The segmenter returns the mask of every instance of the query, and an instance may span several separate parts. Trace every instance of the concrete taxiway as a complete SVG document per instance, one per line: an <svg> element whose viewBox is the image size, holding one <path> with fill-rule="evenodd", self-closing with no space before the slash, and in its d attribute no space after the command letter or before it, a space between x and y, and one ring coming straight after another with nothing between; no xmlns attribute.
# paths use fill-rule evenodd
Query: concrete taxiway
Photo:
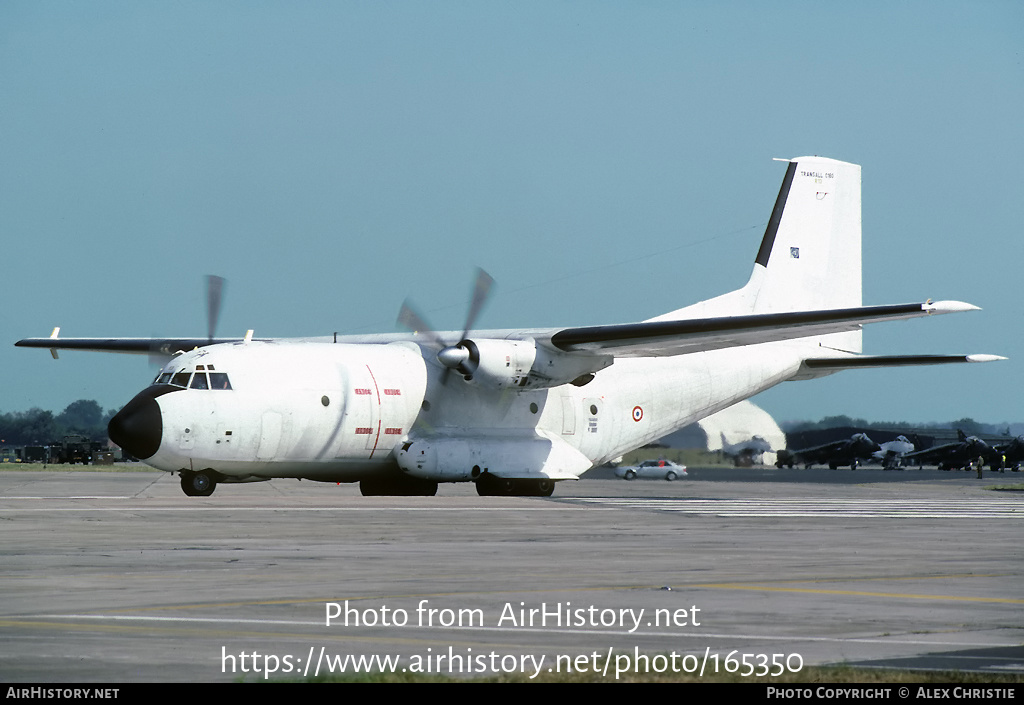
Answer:
<svg viewBox="0 0 1024 705"><path fill-rule="evenodd" d="M355 487L291 481L220 487L211 498L185 498L175 477L160 473L0 472L0 680L25 682L221 681L310 674L348 656L397 659L395 667L479 675L500 671L595 670L614 681L615 669L636 670L623 655L641 655L640 668L723 669L769 669L844 662L1024 674L1024 547L1024 492L992 492L985 486L1014 483L1018 475L976 477L965 473L697 469L678 482L591 479L559 484L552 498L479 498L470 485L443 486L435 498L363 498ZM341 613L329 626L324 621L329 609Z"/></svg>

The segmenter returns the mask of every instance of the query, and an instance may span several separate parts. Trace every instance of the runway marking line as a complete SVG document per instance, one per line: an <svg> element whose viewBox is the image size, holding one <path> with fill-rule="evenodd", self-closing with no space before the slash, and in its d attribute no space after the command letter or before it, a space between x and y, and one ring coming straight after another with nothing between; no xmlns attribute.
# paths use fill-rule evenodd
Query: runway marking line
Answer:
<svg viewBox="0 0 1024 705"><path fill-rule="evenodd" d="M77 624L66 622L51 622L31 620L0 620L0 628L43 628L55 630L95 631L117 633L129 633L162 634L188 636L200 636L205 638L232 637L248 639L261 638L286 639L301 640L307 642L313 639L320 641L353 641L385 644L423 644L423 639L377 637L367 636L355 636L351 634L319 634L234 630L217 630L212 632L199 626L187 627L154 626L150 624L144 625L106 624ZM468 643L460 644L454 641L452 645L477 647L476 643ZM76 619L75 614L58 618L67 619ZM492 644L490 648L498 648L503 644ZM233 623L239 623L233 620L224 620ZM180 619L186 622L196 620ZM314 626L322 626L318 623Z"/></svg>
<svg viewBox="0 0 1024 705"><path fill-rule="evenodd" d="M1024 505L1019 500L943 499L867 499L775 498L771 499L751 498L722 499L718 498L640 498L605 497L601 498L579 498L578 502L612 508L656 511L695 515L709 515L732 518L866 518L991 520L1024 518Z"/></svg>
<svg viewBox="0 0 1024 705"><path fill-rule="evenodd" d="M706 584L689 586L693 588L742 590L793 593L856 596L948 601L958 601L1009 604L1024 604L1024 599L941 595L930 595L907 593L892 593L848 590L833 590L813 588L779 587L723 583L719 584Z"/></svg>
<svg viewBox="0 0 1024 705"><path fill-rule="evenodd" d="M1016 577L1016 573L981 574L977 573L962 573L958 574L936 575L881 576L874 577L868 576L856 576L844 577L799 579L771 581L773 584L780 585L814 583L845 582L897 581L922 580L938 580L969 578L989 578Z"/></svg>
<svg viewBox="0 0 1024 705"><path fill-rule="evenodd" d="M190 507L140 507L136 506L124 507L42 507L28 508L12 507L0 508L0 514L20 512L226 512L344 512L465 512L469 511L486 512L541 512L564 511L616 511L615 507L598 507L552 504L546 506L500 507L475 506L463 507L389 507L385 506L349 507L290 507L284 506L262 507L204 506Z"/></svg>
<svg viewBox="0 0 1024 705"><path fill-rule="evenodd" d="M105 499L124 500L134 499L136 497L130 496L30 496L2 495L0 499L27 500L101 500Z"/></svg>
<svg viewBox="0 0 1024 705"><path fill-rule="evenodd" d="M633 638L642 637L677 639L724 639L750 641L849 643L920 645L936 647L983 648L1006 647L1006 643L962 641L943 641L886 637L858 637L852 638L787 635L753 634L734 634L711 632L656 632L636 631L631 634L624 631L522 627L414 627L431 635L420 638L406 637L377 637L352 633L318 634L233 630L218 630L211 632L197 627L141 626L117 624L80 624L31 620L10 620L0 620L0 628L22 628L29 627L65 630L134 633L138 632L186 635L201 635L206 638L225 637L291 639L305 641L312 639L331 642L360 642L419 645L436 641L436 632L446 631L539 634L601 635ZM275 621L196 618L167 618L120 616L110 615L108 619L140 622L173 621L200 624L220 623L239 624L246 623L271 624ZM475 648L509 648L508 642L485 644L474 642L450 642L455 646L465 645ZM80 619L89 620L98 619L97 615L55 615L50 618L70 620ZM309 627L322 627L321 622L308 622ZM369 630L380 627L361 627Z"/></svg>
<svg viewBox="0 0 1024 705"><path fill-rule="evenodd" d="M773 587L760 584L725 583L691 583L670 585L672 592L697 589L719 589L760 590L782 592L800 592L862 596L908 597L919 599L954 600L1022 604L1024 600L1009 598L977 598L966 596L921 595L862 591L847 591L789 587L777 587L778 585L815 583L952 579L1005 577L1012 574L951 574L947 575L877 577L861 576L826 578L810 578L778 582ZM522 589L463 592L444 592L293 598L152 606L132 608L138 612L155 612L179 610L287 605L319 604L344 601L355 602L373 600L406 600L454 597L537 594L565 592L558 589L539 588L535 589ZM600 587L573 587L570 592L662 591L666 585L616 585ZM104 610L98 610L94 613L82 617L99 618L107 616Z"/></svg>

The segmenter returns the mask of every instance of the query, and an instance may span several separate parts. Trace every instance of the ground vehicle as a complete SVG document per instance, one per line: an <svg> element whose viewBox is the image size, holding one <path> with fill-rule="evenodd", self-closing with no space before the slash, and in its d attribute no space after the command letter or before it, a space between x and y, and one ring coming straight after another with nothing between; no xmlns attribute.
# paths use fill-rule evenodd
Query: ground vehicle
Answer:
<svg viewBox="0 0 1024 705"><path fill-rule="evenodd" d="M616 468L615 472L616 476L629 480L637 478L664 479L668 481L672 481L680 477L686 477L688 473L685 466L664 459L644 461L637 465Z"/></svg>

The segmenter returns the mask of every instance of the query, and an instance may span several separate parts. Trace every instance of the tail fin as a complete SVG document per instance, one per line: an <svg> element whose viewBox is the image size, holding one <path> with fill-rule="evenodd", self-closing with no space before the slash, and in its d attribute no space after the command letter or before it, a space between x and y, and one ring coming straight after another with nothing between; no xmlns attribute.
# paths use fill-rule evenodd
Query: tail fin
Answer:
<svg viewBox="0 0 1024 705"><path fill-rule="evenodd" d="M820 157L800 157L789 161L785 176L747 284L741 289L658 317L651 320L669 320L693 317L726 316L859 307L862 303L861 272L861 169L858 165ZM862 351L860 330L824 336L820 341L824 345L852 352Z"/></svg>
<svg viewBox="0 0 1024 705"><path fill-rule="evenodd" d="M761 313L857 307L862 305L861 276L861 167L857 165L819 157L803 157L790 161L771 218L756 259L750 282L758 284L751 313Z"/></svg>

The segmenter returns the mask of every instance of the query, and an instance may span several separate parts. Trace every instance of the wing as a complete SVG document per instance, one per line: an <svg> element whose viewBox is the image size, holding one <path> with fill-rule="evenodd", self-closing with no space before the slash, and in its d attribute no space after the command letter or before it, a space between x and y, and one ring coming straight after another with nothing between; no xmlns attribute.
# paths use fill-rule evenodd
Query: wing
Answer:
<svg viewBox="0 0 1024 705"><path fill-rule="evenodd" d="M957 443L938 445L931 448L914 451L903 455L904 460L926 462L937 459L940 460L951 456L952 452L959 448L961 444Z"/></svg>
<svg viewBox="0 0 1024 705"><path fill-rule="evenodd" d="M553 329L480 331L474 337L498 339L535 339L576 358L592 356L596 358L669 356L856 330L864 324L908 319L978 309L970 304L952 301L920 303L673 320L660 320L605 326ZM168 355L218 343L241 342L241 338L58 338L56 329L49 338L31 338L18 341L16 346L50 349L53 356L61 349L157 355ZM808 359L804 370L807 376L815 376L843 369L900 365L990 361L1004 358L988 355L951 356L875 356L849 355L844 357ZM423 340L414 333L333 336L333 342L360 343L386 343L398 340ZM432 334L458 342L459 332ZM304 340L330 341L329 337Z"/></svg>
<svg viewBox="0 0 1024 705"><path fill-rule="evenodd" d="M618 325L563 329L550 336L551 345L565 352L595 352L621 357L666 356L857 330L862 324L909 319L931 315L973 310L979 308L969 304L953 301L929 302L905 304L708 318L656 321Z"/></svg>
<svg viewBox="0 0 1024 705"><path fill-rule="evenodd" d="M812 447L791 451L795 455L804 458L813 458L818 459L827 458L845 449L850 440L840 440Z"/></svg>
<svg viewBox="0 0 1024 705"><path fill-rule="evenodd" d="M244 338L58 338L59 328L55 328L49 338L29 338L18 341L14 344L19 347L49 349L55 359L59 350L83 350L88 351L169 356L181 351L187 351L199 347L221 343L242 342Z"/></svg>

